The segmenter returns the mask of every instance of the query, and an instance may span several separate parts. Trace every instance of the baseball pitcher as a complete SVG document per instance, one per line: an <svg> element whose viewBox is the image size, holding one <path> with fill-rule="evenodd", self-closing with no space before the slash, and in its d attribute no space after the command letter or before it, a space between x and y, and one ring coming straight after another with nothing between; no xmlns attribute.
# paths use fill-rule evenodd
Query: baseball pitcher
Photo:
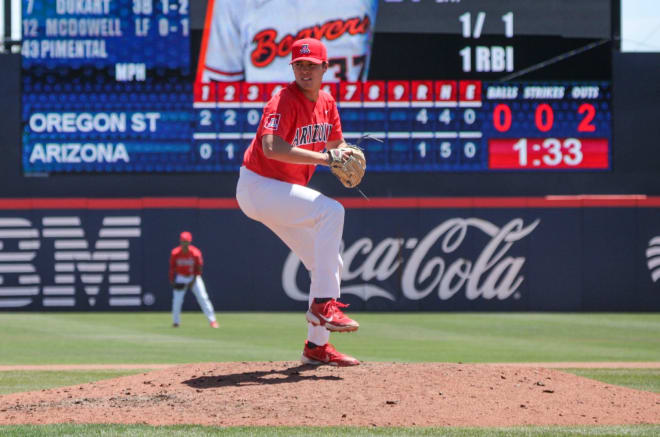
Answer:
<svg viewBox="0 0 660 437"><path fill-rule="evenodd" d="M359 324L341 311L348 305L339 302L342 265L340 246L344 221L344 208L340 203L306 186L311 178L317 165L325 165L336 169L339 180L358 184L364 174L363 155L357 160L358 149L350 148L343 138L340 119L334 97L320 89L324 75L329 69L327 49L319 39L303 38L293 44L290 63L295 80L272 97L266 106L255 137L245 153L237 186L236 197L240 208L249 217L266 225L299 257L310 273L311 278L309 308L306 314L308 333L301 358L304 364L327 364L339 366L351 366L360 364L357 359L337 351L329 341L330 332L351 332L359 329Z"/></svg>

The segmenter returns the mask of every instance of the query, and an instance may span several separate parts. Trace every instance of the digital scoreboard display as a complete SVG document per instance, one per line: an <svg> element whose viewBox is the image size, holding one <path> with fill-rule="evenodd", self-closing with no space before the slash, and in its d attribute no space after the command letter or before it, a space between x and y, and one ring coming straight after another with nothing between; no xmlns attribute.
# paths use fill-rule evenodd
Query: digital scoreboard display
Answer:
<svg viewBox="0 0 660 437"><path fill-rule="evenodd" d="M140 172L193 170L194 154L192 147L192 77L190 63L189 2L184 0L23 0L22 92L23 148L23 173L86 172Z"/></svg>
<svg viewBox="0 0 660 437"><path fill-rule="evenodd" d="M611 114L609 105L611 94L608 84L569 84L565 83L545 84L491 84L485 85L486 103L484 107L486 122L482 129L485 139L483 145L487 155L487 168L492 169L606 169L610 167Z"/></svg>
<svg viewBox="0 0 660 437"><path fill-rule="evenodd" d="M363 141L371 171L398 172L605 170L611 169L611 83L603 68L610 60L580 59L603 38L609 37L609 1L589 0L580 5L558 0L534 6L524 0L484 1L379 1L372 58L368 76L359 81L344 81L340 70L329 68L323 88L337 99L345 139L352 143L367 134L383 141ZM209 81L196 76L196 45L206 46L192 36L189 0L23 0L22 94L23 166L24 174L93 173L235 172L240 167L244 150L251 144L267 100L285 84L285 80L266 82L251 81L247 73L243 80ZM351 21L320 19L317 29L323 36L351 30ZM389 72L382 72L384 40L390 49ZM283 58L289 57L285 38L277 46ZM388 43L393 40L402 42L399 54ZM392 67L399 56L400 68ZM366 15L359 23L369 23ZM414 63L405 57L415 55Z"/></svg>

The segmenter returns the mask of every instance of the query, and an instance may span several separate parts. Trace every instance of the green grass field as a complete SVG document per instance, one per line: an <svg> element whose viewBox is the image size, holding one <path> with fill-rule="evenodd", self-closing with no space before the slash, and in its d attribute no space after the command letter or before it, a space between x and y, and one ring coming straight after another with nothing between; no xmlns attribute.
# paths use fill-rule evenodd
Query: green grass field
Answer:
<svg viewBox="0 0 660 437"><path fill-rule="evenodd" d="M361 324L360 332L353 334L332 335L331 341L341 350L365 361L427 362L590 362L631 361L660 362L660 314L454 313L352 313ZM184 313L181 328L172 329L168 313L137 313L0 313L0 365L79 364L156 364L230 361L296 361L299 357L307 331L303 313L218 313L221 329L210 329L200 312ZM159 427L104 425L0 426L0 435L106 436L111 435L133 436L282 435L370 435L521 436L660 436L660 426L483 429L467 428L251 428ZM104 370L100 371L8 371L0 372L0 394L76 384L135 373L143 371ZM566 369L573 373L610 383L660 393L660 369Z"/></svg>

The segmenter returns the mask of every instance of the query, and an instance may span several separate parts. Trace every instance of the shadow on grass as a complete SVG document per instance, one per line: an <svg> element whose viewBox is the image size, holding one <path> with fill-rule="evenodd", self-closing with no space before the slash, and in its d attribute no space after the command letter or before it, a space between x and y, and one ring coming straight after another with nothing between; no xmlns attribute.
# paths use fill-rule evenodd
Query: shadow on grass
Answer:
<svg viewBox="0 0 660 437"><path fill-rule="evenodd" d="M307 365L300 365L284 369L272 369L269 371L255 371L240 373L203 376L183 381L184 384L197 389L204 389L231 386L264 385L288 383L295 383L308 380L341 380L342 378L338 376L328 375L321 376L314 374L305 374L305 372L316 370L317 366Z"/></svg>

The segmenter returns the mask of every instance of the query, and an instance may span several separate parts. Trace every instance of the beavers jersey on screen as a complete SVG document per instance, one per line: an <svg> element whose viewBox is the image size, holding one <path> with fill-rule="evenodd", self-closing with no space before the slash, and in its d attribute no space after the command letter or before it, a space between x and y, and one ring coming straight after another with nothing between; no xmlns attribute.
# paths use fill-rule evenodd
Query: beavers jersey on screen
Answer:
<svg viewBox="0 0 660 437"><path fill-rule="evenodd" d="M335 0L329 1L307 0L209 0L197 76L198 81L234 81L245 80L249 82L288 82L293 76L290 66L291 46L294 40L306 37L318 38L327 46L330 68L323 79L328 82L366 80L370 58L370 45L375 24L378 0Z"/></svg>

